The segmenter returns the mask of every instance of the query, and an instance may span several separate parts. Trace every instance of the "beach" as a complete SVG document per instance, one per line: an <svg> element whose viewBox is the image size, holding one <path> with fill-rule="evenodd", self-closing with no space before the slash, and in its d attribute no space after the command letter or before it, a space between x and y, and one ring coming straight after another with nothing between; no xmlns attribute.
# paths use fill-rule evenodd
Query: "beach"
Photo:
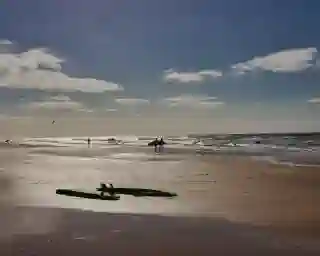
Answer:
<svg viewBox="0 0 320 256"><path fill-rule="evenodd" d="M320 186L320 168L316 166L298 166L258 160L247 155L210 153L206 154L198 154L187 146L168 146L162 154L154 154L153 149L135 141L122 145L103 145L93 141L93 145L89 149L83 142L73 141L77 146L60 146L70 142L60 139L58 144L47 145L50 140L46 139L46 146L29 142L19 146L3 146L0 151L1 175L1 255L55 255L59 253L77 253L78 255L116 253L116 255L175 255L180 252L186 255L320 255ZM117 201L103 201L68 197L55 194L55 189L62 188L94 191L101 181L112 182L114 186L157 189L177 193L176 198L160 198L123 196Z"/></svg>
<svg viewBox="0 0 320 256"><path fill-rule="evenodd" d="M50 218L54 216L59 219L54 230L47 232L40 230L36 233L21 232L6 240L2 240L0 250L1 255L53 255L70 253L80 255L104 255L108 253L119 255L175 255L179 253L186 255L206 255L210 254L229 255L318 255L319 251L315 244L305 244L283 238L273 233L246 225L228 222L222 219L213 219L194 217L168 217L153 215L117 214L98 213L56 209L36 208L18 208L19 214L31 215L42 220L46 217Z"/></svg>

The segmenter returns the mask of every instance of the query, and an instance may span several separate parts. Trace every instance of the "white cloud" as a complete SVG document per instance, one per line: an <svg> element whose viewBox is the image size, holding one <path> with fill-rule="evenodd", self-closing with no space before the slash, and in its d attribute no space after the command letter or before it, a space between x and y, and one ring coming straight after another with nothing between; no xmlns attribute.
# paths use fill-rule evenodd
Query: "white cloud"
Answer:
<svg viewBox="0 0 320 256"><path fill-rule="evenodd" d="M71 100L68 96L61 94L58 95L50 97L51 100L58 101L69 101Z"/></svg>
<svg viewBox="0 0 320 256"><path fill-rule="evenodd" d="M87 109L83 104L79 102L73 101L67 96L61 95L56 95L58 96L51 97L42 101L37 101L31 102L26 105L21 105L22 108L25 108L31 110L60 110L83 111L87 112L91 111Z"/></svg>
<svg viewBox="0 0 320 256"><path fill-rule="evenodd" d="M0 39L0 45L11 45L14 43L9 40L5 39Z"/></svg>
<svg viewBox="0 0 320 256"><path fill-rule="evenodd" d="M215 108L219 106L224 105L225 103L221 101L217 101L217 97L211 97L203 95L191 95L186 94L175 97L166 98L162 101L166 104L171 107L180 107L201 108Z"/></svg>
<svg viewBox="0 0 320 256"><path fill-rule="evenodd" d="M124 105L136 106L137 105L145 105L150 103L150 101L146 99L136 98L119 98L117 99L114 100L119 104Z"/></svg>
<svg viewBox="0 0 320 256"><path fill-rule="evenodd" d="M222 71L216 70L202 70L197 73L202 76L206 76L214 78L221 77L223 75Z"/></svg>
<svg viewBox="0 0 320 256"><path fill-rule="evenodd" d="M41 102L33 102L28 105L28 108L33 109L49 109L56 110L63 109L76 110L81 109L82 105L82 104L77 102L71 101L60 102L56 101L45 101Z"/></svg>
<svg viewBox="0 0 320 256"><path fill-rule="evenodd" d="M289 49L274 53L264 56L255 57L250 60L232 65L231 68L235 73L240 74L244 74L248 72L256 70L260 70L276 72L297 72L305 70L315 65L316 56L318 52L316 48L301 48L299 49Z"/></svg>
<svg viewBox="0 0 320 256"><path fill-rule="evenodd" d="M53 91L72 91L93 92L116 91L123 90L122 86L115 83L93 78L82 78L69 76L61 72L62 67L61 65L65 60L54 55L44 48L39 48L35 49L31 49L25 52L19 53L0 53L0 86L11 88L34 89Z"/></svg>
<svg viewBox="0 0 320 256"><path fill-rule="evenodd" d="M165 81L172 82L186 83L197 82L201 82L205 80L207 78L217 78L222 76L222 72L218 70L203 70L196 72L177 72L171 69L170 70L166 70L164 73L164 77Z"/></svg>
<svg viewBox="0 0 320 256"><path fill-rule="evenodd" d="M318 53L317 49L313 47L307 48L298 48L288 49L263 56L256 56L249 60L231 65L231 73L242 75L249 72L260 70L261 71L269 71L277 73L292 73L302 71L312 67L320 66L318 57ZM172 69L164 71L164 80L169 82L188 83L198 83L202 82L206 79L210 78L212 79L221 77L228 72L214 69L202 70L195 72L178 72Z"/></svg>
<svg viewBox="0 0 320 256"><path fill-rule="evenodd" d="M319 104L320 104L320 98L313 98L307 101L310 103Z"/></svg>
<svg viewBox="0 0 320 256"><path fill-rule="evenodd" d="M37 49L32 49L26 52L20 53L18 57L20 63L19 64L23 67L31 69L44 68L60 71L62 67L61 66L61 62L62 64L65 60L57 57L52 54L49 53L47 49L43 48L39 48Z"/></svg>

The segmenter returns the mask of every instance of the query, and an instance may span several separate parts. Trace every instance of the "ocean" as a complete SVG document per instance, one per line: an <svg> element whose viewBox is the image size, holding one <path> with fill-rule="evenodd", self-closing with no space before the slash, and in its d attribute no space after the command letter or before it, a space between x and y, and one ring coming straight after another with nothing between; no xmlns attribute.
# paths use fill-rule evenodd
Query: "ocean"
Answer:
<svg viewBox="0 0 320 256"><path fill-rule="evenodd" d="M174 159L178 155L188 157L195 154L224 154L228 155L232 154L248 156L258 160L262 160L269 161L273 163L295 165L320 165L320 160L319 156L320 150L320 135L316 133L308 133L304 134L261 134L245 135L241 134L229 135L195 135L166 137L165 151L161 155L157 155L157 159ZM154 158L154 153L151 147L146 145L157 137L150 136L116 135L117 136L95 137L91 137L91 151L87 151L88 156L93 158L98 157L103 157L113 161L132 160L142 160L146 158ZM34 137L19 139L9 144L4 142L0 143L0 148L29 148L32 154L72 154L76 157L78 149L87 149L87 141L88 137ZM107 154L112 151L125 151L120 154ZM115 141L110 140L112 137Z"/></svg>

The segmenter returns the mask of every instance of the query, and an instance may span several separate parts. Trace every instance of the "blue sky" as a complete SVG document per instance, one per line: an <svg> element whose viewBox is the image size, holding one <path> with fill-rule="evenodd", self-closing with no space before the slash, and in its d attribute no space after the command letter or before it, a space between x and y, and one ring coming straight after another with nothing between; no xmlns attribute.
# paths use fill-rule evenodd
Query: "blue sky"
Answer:
<svg viewBox="0 0 320 256"><path fill-rule="evenodd" d="M318 31L320 3L316 1L286 1L222 0L211 1L170 0L119 0L115 1L103 0L54 0L30 0L26 1L10 0L0 4L0 10L0 66L1 70L0 105L4 114L20 114L37 115L49 111L57 113L76 113L80 115L98 115L102 118L118 115L125 117L137 115L147 118L158 117L202 118L213 121L230 119L255 123L262 119L275 120L299 121L299 129L314 130L320 127L318 123L320 102L320 70L319 61L320 35ZM259 128L253 124L252 130ZM309 123L304 127L303 122Z"/></svg>

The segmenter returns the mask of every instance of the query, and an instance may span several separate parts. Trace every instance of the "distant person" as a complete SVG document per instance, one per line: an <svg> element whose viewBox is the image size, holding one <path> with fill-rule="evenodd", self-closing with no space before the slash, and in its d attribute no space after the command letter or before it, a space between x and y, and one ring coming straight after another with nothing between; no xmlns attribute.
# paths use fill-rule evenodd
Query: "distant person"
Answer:
<svg viewBox="0 0 320 256"><path fill-rule="evenodd" d="M89 148L91 145L91 138L88 137L87 142Z"/></svg>
<svg viewBox="0 0 320 256"><path fill-rule="evenodd" d="M156 154L158 151L158 149L159 141L157 137L154 141L154 150Z"/></svg>
<svg viewBox="0 0 320 256"><path fill-rule="evenodd" d="M161 137L158 144L159 144L159 152L163 152L164 145L165 143L163 139L163 137Z"/></svg>

